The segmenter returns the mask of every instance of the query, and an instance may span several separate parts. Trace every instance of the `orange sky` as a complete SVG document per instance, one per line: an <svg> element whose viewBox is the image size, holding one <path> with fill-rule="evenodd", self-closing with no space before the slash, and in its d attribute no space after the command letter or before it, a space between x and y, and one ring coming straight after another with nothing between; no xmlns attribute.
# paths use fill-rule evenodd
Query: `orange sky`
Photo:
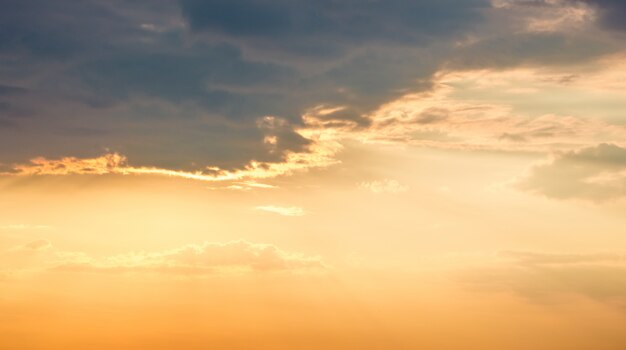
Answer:
<svg viewBox="0 0 626 350"><path fill-rule="evenodd" d="M187 0L126 3L27 0L0 5L0 63L0 145L0 349L242 349L623 350L626 346L626 53L623 1L601 0L476 0L357 2L236 0L232 2Z"/></svg>

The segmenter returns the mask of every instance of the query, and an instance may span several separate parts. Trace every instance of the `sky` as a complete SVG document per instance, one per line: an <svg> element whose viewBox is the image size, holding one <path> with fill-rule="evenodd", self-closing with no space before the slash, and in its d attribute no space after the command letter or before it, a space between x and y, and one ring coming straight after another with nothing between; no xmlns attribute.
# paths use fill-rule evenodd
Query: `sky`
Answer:
<svg viewBox="0 0 626 350"><path fill-rule="evenodd" d="M198 349L527 350L623 350L626 346L626 46L626 2L617 0L110 0L0 0L0 348L9 350L52 349Z"/></svg>

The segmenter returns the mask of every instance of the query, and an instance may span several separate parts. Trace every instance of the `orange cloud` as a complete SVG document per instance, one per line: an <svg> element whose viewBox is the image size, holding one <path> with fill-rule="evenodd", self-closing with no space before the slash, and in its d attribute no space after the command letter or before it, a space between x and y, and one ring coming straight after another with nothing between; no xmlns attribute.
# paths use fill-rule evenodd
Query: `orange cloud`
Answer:
<svg viewBox="0 0 626 350"><path fill-rule="evenodd" d="M612 140L616 142L626 139L626 128L618 125L612 125L600 120L550 114L533 117L514 113L511 106L504 104L480 102L454 97L454 93L459 89L454 85L471 84L481 93L479 83L493 89L497 88L501 90L515 89L506 82L516 79L537 82L544 84L559 85L558 81L548 82L544 79L560 79L558 75L543 75L531 70L516 70L507 72L476 71L441 73L433 91L407 95L382 107L371 115L372 124L369 130L360 133L360 138L364 142L400 143L431 147L458 149L475 149L542 152L554 150L574 149L583 146Z"/></svg>

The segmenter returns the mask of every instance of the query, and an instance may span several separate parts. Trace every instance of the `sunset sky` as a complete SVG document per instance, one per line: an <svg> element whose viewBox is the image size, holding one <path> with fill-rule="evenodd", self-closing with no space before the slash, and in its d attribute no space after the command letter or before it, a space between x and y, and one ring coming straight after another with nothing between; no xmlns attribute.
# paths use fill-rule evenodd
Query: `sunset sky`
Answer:
<svg viewBox="0 0 626 350"><path fill-rule="evenodd" d="M626 350L626 0L0 0L0 349L309 350Z"/></svg>

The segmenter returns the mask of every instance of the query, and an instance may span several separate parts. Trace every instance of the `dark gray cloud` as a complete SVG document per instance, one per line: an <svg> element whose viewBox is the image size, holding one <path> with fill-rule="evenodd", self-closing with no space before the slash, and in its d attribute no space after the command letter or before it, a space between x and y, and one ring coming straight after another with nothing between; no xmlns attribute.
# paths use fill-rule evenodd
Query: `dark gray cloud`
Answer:
<svg viewBox="0 0 626 350"><path fill-rule="evenodd" d="M50 156L100 154L106 149L122 152L138 164L192 168L212 164L235 167L251 159L275 162L287 150L302 150L308 142L291 130L274 132L278 140L272 148L262 147L265 131L257 129L256 120L265 115L275 115L285 119L288 125L298 125L304 110L323 103L349 105L352 112L337 117L364 122L362 114L405 89L419 87L415 79L428 79L436 67L436 59L415 60L414 52L402 57L415 47L425 48L439 41L457 36L480 20L480 11L489 5L487 0L455 1L348 1L139 1L135 2L86 0L80 1L9 0L2 3L0 15L0 96L1 100L0 156L5 163L39 155ZM291 58L284 61L281 51Z"/></svg>
<svg viewBox="0 0 626 350"><path fill-rule="evenodd" d="M347 108L329 117L338 121L356 121L361 128L368 125L367 112L408 91L428 89L434 73L453 57L459 67L512 65L583 59L606 52L601 44L584 43L586 50L566 37L521 37L502 24L489 24L490 0L325 0L315 1L293 0L223 0L86 1L6 0L0 7L0 163L11 163L37 156L95 156L107 150L125 153L135 165L152 165L192 169L210 165L238 167L250 160L278 161L286 151L303 150L308 143L292 130L302 123L302 112L319 105L342 105ZM274 133L278 140L273 147L265 147L263 141L268 131L259 129L256 121L267 114L283 118L289 127ZM457 43L471 35L481 39L460 49ZM492 27L497 25L501 29L494 38Z"/></svg>
<svg viewBox="0 0 626 350"><path fill-rule="evenodd" d="M426 40L430 37L448 37L467 29L468 24L481 19L479 10L489 7L489 2L482 0L443 0L439 1L375 0L366 1L352 0L321 0L312 2L304 0L221 0L213 1L191 0L181 0L183 12L194 30L216 31L234 37L249 37L273 41L282 49L299 51L301 41L324 42L331 45L341 42L349 42L353 45L381 41L386 43L390 41L415 42Z"/></svg>
<svg viewBox="0 0 626 350"><path fill-rule="evenodd" d="M599 11L599 21L602 26L610 29L622 31L626 31L626 2L622 0L578 0L597 7Z"/></svg>
<svg viewBox="0 0 626 350"><path fill-rule="evenodd" d="M460 69L505 68L521 65L548 65L557 66L567 64L574 64L584 62L608 53L614 52L615 48L599 39L582 35L578 36L573 36L566 33L552 32L539 33L521 32L519 33L507 33L490 37L468 46L459 49L454 57L450 59L448 64L450 68Z"/></svg>
<svg viewBox="0 0 626 350"><path fill-rule="evenodd" d="M510 0L510 3L519 6L541 7L545 8L550 7L558 7L564 4L577 5L586 5L594 8L597 12L597 21L600 26L608 29L622 31L626 30L626 24L624 20L626 13L626 2L619 0L564 0L560 2L556 2L547 0Z"/></svg>

